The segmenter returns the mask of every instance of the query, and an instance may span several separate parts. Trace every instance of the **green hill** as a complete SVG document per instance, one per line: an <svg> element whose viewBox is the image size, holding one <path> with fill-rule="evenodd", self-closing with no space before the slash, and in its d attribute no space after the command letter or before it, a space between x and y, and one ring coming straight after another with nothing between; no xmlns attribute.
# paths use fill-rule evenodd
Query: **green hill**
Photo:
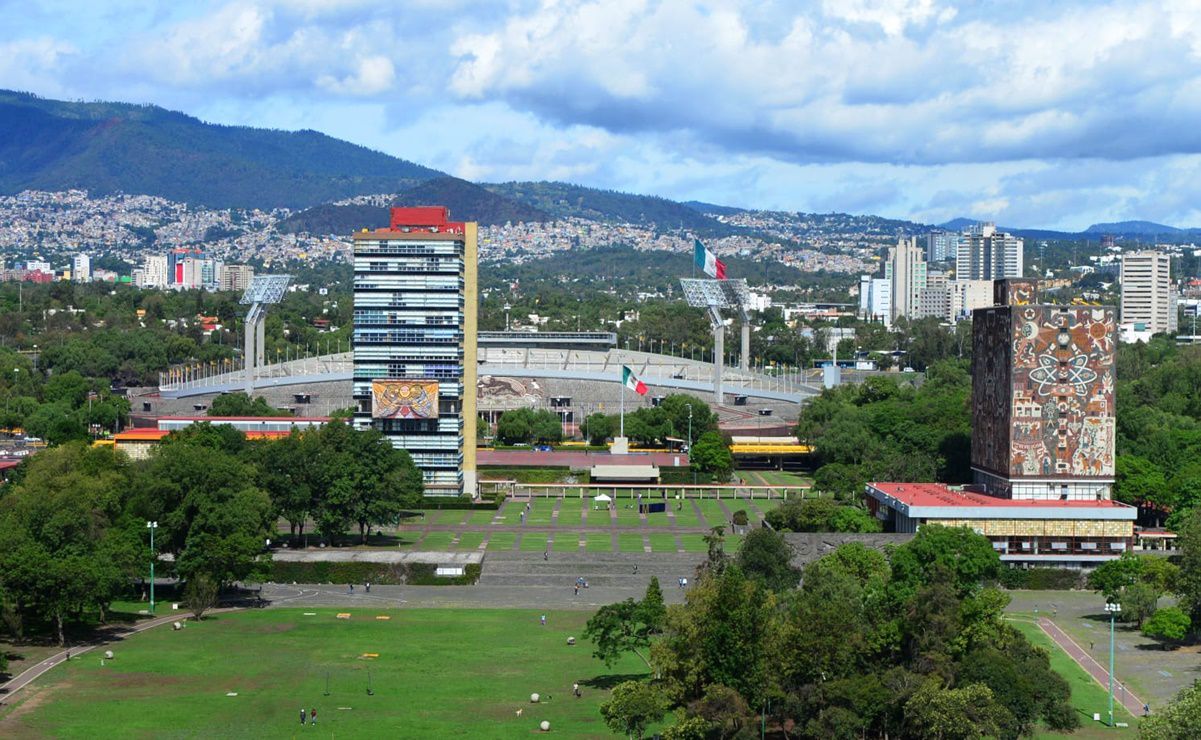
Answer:
<svg viewBox="0 0 1201 740"><path fill-rule="evenodd" d="M97 195L119 192L155 195L206 207L301 208L354 195L400 191L442 174L437 171L309 130L295 132L216 125L158 107L111 103L72 103L49 100L18 92L0 91L0 193L11 194L25 189L60 190L82 187Z"/></svg>
<svg viewBox="0 0 1201 740"><path fill-rule="evenodd" d="M393 204L400 206L443 205L450 209L451 217L456 220L475 221L482 225L492 225L522 222L540 222L549 220L547 214L524 203L496 194L465 180L444 176L424 181L399 194ZM279 228L286 232L305 232L317 234L346 234L360 229L387 226L389 222L388 208L362 205L337 206L327 204L314 207L295 214L282 221Z"/></svg>
<svg viewBox="0 0 1201 740"><path fill-rule="evenodd" d="M558 182L511 182L484 185L488 190L530 205L557 218L576 217L605 222L621 222L657 226L660 230L684 229L702 236L725 236L748 231L724 224L684 204L655 196L645 196L591 188Z"/></svg>

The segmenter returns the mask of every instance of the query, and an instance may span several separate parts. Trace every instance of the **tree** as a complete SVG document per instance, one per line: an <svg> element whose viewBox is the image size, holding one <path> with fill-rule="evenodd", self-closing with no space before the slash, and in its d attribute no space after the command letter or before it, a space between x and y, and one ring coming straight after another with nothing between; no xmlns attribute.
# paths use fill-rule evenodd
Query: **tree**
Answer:
<svg viewBox="0 0 1201 740"><path fill-rule="evenodd" d="M1196 508L1184 520L1178 532L1178 538L1180 553L1178 560L1179 574L1176 579L1176 592L1179 597L1179 606L1188 613L1194 623L1201 623L1201 508Z"/></svg>
<svg viewBox="0 0 1201 740"><path fill-rule="evenodd" d="M1128 585L1122 592L1117 600L1122 604L1121 618L1125 621L1129 621L1140 627L1144 624L1145 620L1156 612L1157 604L1162 592L1152 584L1141 581Z"/></svg>
<svg viewBox="0 0 1201 740"><path fill-rule="evenodd" d="M651 626L644 620L654 616L642 608L642 604L629 597L623 601L601 607L595 615L589 619L583 634L595 644L593 655L604 662L607 666L612 666L624 653L633 652L650 667L650 659L643 653L650 644Z"/></svg>
<svg viewBox="0 0 1201 740"><path fill-rule="evenodd" d="M613 417L596 411L585 419L581 431L593 446L603 446L609 438L613 435L614 427Z"/></svg>
<svg viewBox="0 0 1201 740"><path fill-rule="evenodd" d="M773 528L783 531L804 532L880 532L883 526L865 510L856 506L839 504L828 498L792 499L766 514L766 519Z"/></svg>
<svg viewBox="0 0 1201 740"><path fill-rule="evenodd" d="M967 740L971 738L998 736L1002 727L1009 723L1008 711L995 703L992 691L982 684L972 684L961 688L945 689L937 678L927 680L905 705L905 719L912 736L942 740Z"/></svg>
<svg viewBox="0 0 1201 740"><path fill-rule="evenodd" d="M736 563L749 578L756 580L772 591L780 592L795 588L800 579L800 570L791 565L792 549L781 534L769 528L762 527L753 529L745 538L736 556Z"/></svg>
<svg viewBox="0 0 1201 740"><path fill-rule="evenodd" d="M1107 561L1090 572L1087 578L1087 582L1089 586L1103 595L1110 601L1116 600L1124 588L1140 580L1145 562L1133 553L1125 552L1119 558Z"/></svg>
<svg viewBox="0 0 1201 740"><path fill-rule="evenodd" d="M533 412L529 409L517 409L503 412L497 421L496 437L502 444L509 445L528 443L532 437L533 429Z"/></svg>
<svg viewBox="0 0 1201 740"><path fill-rule="evenodd" d="M716 480L728 480L733 470L733 459L729 449L720 435L715 432L707 432L696 441L689 452L689 461L691 466L698 471L712 474Z"/></svg>
<svg viewBox="0 0 1201 740"><path fill-rule="evenodd" d="M661 587L657 576L652 576L649 582L644 596L639 605L638 618L646 627L649 634L657 634L661 632L664 626L666 618L666 608Z"/></svg>
<svg viewBox="0 0 1201 740"><path fill-rule="evenodd" d="M1188 615L1178 607L1170 606L1157 610L1142 626L1142 630L1145 635L1168 642L1177 642L1183 640L1188 634L1192 627L1192 621Z"/></svg>
<svg viewBox="0 0 1201 740"><path fill-rule="evenodd" d="M634 681L626 681L614 686L610 699L601 705L600 710L606 724L613 732L641 739L647 727L663 717L670 706L662 691L649 683Z"/></svg>
<svg viewBox="0 0 1201 740"><path fill-rule="evenodd" d="M531 433L533 440L541 444L552 444L562 441L563 433L563 422L557 414L548 410L542 409L535 412L533 418L531 426Z"/></svg>
<svg viewBox="0 0 1201 740"><path fill-rule="evenodd" d="M187 580L184 592L184 601L193 614L194 618L198 621L202 620L205 612L217 605L219 594L219 584L211 577L204 573L198 573Z"/></svg>
<svg viewBox="0 0 1201 740"><path fill-rule="evenodd" d="M669 423L672 435L685 439L691 429L692 440L696 440L708 432L718 430L718 418L706 402L696 397L684 394L670 394L663 398L659 406ZM691 411L691 425L689 420Z"/></svg>
<svg viewBox="0 0 1201 740"><path fill-rule="evenodd" d="M1115 498L1125 503L1140 505L1170 505L1170 490L1163 470L1146 458L1132 455L1118 455L1115 462Z"/></svg>
<svg viewBox="0 0 1201 740"><path fill-rule="evenodd" d="M1191 686L1182 689L1168 705L1154 714L1142 720L1139 727L1139 735L1142 740L1185 740L1196 736L1197 726L1197 718L1201 716L1201 683L1194 682Z"/></svg>
<svg viewBox="0 0 1201 740"><path fill-rule="evenodd" d="M286 417L295 415L290 411L273 407L261 396L252 399L244 392L221 393L210 404L207 415L211 417L240 416Z"/></svg>
<svg viewBox="0 0 1201 740"><path fill-rule="evenodd" d="M910 586L928 582L935 569L944 569L950 574L955 588L961 596L977 590L985 579L995 578L1000 571L1000 559L988 539L966 527L948 527L927 523L921 527L915 537L894 551L891 561L895 581Z"/></svg>
<svg viewBox="0 0 1201 740"><path fill-rule="evenodd" d="M749 723L752 713L745 699L735 689L719 684L712 684L707 687L703 696L690 704L688 708L689 713L704 720L710 729L717 732L719 738L733 737Z"/></svg>

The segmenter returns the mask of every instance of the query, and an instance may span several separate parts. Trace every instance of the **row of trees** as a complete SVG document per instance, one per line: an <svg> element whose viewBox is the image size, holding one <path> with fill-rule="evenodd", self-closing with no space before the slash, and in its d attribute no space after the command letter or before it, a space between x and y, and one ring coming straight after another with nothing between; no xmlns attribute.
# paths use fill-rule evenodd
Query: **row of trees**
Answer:
<svg viewBox="0 0 1201 740"><path fill-rule="evenodd" d="M334 537L356 526L363 535L369 526L396 521L405 507L418 503L422 492L421 476L405 451L395 450L379 432L354 430L342 423L333 423L276 440L250 442L233 427L198 424L170 435L143 461L132 461L113 448L67 443L30 457L0 491L0 611L9 630L20 637L26 624L51 623L62 643L66 625L98 613L102 620L109 604L146 571L150 556L146 522L157 521L156 552L173 556L158 572L174 575L195 586L215 586L262 577L269 562L266 546L282 516L299 532L310 518L325 537Z"/></svg>
<svg viewBox="0 0 1201 740"><path fill-rule="evenodd" d="M611 730L639 737L653 723L666 720L665 738L739 737L764 722L789 737L1014 738L1030 733L1038 723L1062 732L1078 726L1067 683L1051 669L1048 656L1002 618L1008 596L981 584L999 572L1000 560L985 538L968 530L928 525L909 542L886 555L857 544L846 545L804 568L802 585L780 534L762 528L749 535L735 560L726 557L718 539L685 603L660 610L652 593L643 602L601 608L586 628L599 658L610 663L620 654L636 649L644 655L654 678L620 683L601 711Z"/></svg>

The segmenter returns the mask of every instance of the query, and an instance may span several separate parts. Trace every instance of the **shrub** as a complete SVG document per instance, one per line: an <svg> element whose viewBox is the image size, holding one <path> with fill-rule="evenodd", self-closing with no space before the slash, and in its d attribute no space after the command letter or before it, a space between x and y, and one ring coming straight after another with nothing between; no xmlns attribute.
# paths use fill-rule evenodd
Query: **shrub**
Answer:
<svg viewBox="0 0 1201 740"><path fill-rule="evenodd" d="M1053 568L1027 568L1009 567L1003 569L998 578L999 585L1007 589L1050 590L1065 590L1082 588L1084 575L1082 571Z"/></svg>
<svg viewBox="0 0 1201 740"><path fill-rule="evenodd" d="M288 562L274 561L272 565L272 580L278 582L356 584L367 583L386 585L470 585L477 582L482 570L479 564L466 565L464 575L455 577L440 577L435 575L437 565L430 563L397 564L354 562Z"/></svg>

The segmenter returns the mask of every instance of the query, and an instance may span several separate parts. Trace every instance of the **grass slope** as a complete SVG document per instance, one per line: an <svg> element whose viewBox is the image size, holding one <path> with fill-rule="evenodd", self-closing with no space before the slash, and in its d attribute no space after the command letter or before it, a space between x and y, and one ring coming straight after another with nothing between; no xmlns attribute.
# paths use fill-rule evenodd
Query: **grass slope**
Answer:
<svg viewBox="0 0 1201 740"><path fill-rule="evenodd" d="M581 636L587 613L548 613L548 626L540 626L537 612L518 610L444 610L354 611L351 620L335 619L336 609L310 609L316 616L305 616L302 610L268 610L221 615L178 632L160 628L134 637L114 647L116 658L103 667L94 653L55 670L13 706L0 710L0 737L104 737L119 731L129 738L220 737L284 738L296 735L300 707L318 709L319 726L302 731L323 737L524 738L536 733L539 721L548 719L557 735L568 737L610 737L597 710L616 681L645 674L644 663L631 655L609 670L591 656L591 647ZM573 680L582 683L582 699L569 695ZM537 706L528 701L531 692L539 692L545 701ZM369 670L374 696L366 695ZM577 637L576 646L566 646L567 636ZM323 696L328 672L331 695ZM379 653L378 659L362 658L363 653ZM376 614L391 616L389 621L376 621Z"/></svg>

